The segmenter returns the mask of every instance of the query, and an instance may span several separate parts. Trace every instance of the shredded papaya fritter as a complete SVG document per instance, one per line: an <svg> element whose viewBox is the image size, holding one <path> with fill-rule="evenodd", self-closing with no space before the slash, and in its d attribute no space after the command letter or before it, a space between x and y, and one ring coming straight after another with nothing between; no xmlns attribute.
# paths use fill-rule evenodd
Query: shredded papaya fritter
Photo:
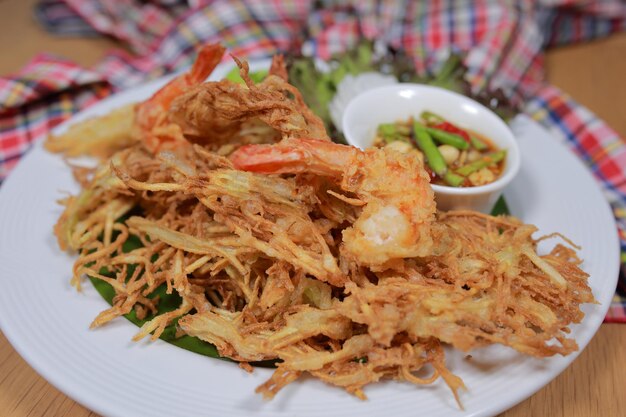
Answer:
<svg viewBox="0 0 626 417"><path fill-rule="evenodd" d="M305 106L298 92L285 81L281 57L275 60L268 78L256 85L247 77L247 65L239 63L245 86L225 80L201 83L224 50L209 44L190 73L170 83L149 100L136 106L131 136L91 172L76 170L83 191L64 201L65 209L54 230L61 248L78 252L71 281L78 289L85 274L109 283L116 292L112 306L93 319L92 328L134 311L139 318L151 317L134 338L158 338L167 326L177 321L178 331L214 344L221 355L245 363L278 359L275 373L256 390L268 399L305 372L364 399L363 386L386 378L424 385L442 378L457 398L464 382L446 367L443 345L466 351L496 343L536 357L569 354L578 348L567 327L584 319L579 305L595 301L575 249L565 238L547 254L537 254L536 228L510 216L495 217L468 211L437 212L428 176L418 155L385 148L362 150L329 142L320 120ZM181 305L173 311L157 315L158 300L149 296L161 286L181 297ZM123 251L124 244L135 236L142 242L138 249ZM213 58L209 66L200 59Z"/></svg>

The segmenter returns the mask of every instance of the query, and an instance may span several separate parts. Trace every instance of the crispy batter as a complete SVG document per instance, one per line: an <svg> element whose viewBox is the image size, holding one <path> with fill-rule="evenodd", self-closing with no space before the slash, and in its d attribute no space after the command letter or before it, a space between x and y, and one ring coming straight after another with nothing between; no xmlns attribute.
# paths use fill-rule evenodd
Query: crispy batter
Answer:
<svg viewBox="0 0 626 417"><path fill-rule="evenodd" d="M303 108L298 94L278 75L255 86L247 78L247 64L240 64L247 87L223 81L191 87L174 100L172 115L185 134L214 142L155 153L155 141L135 144L110 156L83 184L83 192L64 201L66 208L54 229L61 247L79 252L73 271L73 284L78 287L83 274L108 282L116 292L112 307L94 319L94 328L132 311L151 319L138 331L135 340L151 335L154 340L177 319L179 332L213 343L221 355L245 363L274 359L280 360L272 377L256 391L271 399L281 388L307 373L364 399L363 386L384 379L395 379L421 386L442 378L457 398L464 382L446 368L443 344L465 351L497 342L537 358L576 351L576 342L568 336L568 325L582 321L581 303L595 302L574 248L557 244L549 254L537 254L536 228L511 217L494 217L467 211L434 214L433 193L425 182L422 162L389 150L358 151L325 142L288 139L274 147L240 150L232 160L222 157L214 143L244 144L242 131L252 119L272 128L259 131L261 144L302 134L318 134L317 122ZM157 315L158 300L149 296L159 286L182 297L179 308ZM368 221L382 212L405 217L400 218ZM358 232L380 237L379 245L354 234ZM130 250L121 250L136 237L143 246ZM393 229L399 219L407 223L407 229ZM236 168L261 167L260 172L245 172ZM392 251L384 242L390 238L395 246ZM396 234L409 236L395 242ZM431 376L423 377L426 366Z"/></svg>

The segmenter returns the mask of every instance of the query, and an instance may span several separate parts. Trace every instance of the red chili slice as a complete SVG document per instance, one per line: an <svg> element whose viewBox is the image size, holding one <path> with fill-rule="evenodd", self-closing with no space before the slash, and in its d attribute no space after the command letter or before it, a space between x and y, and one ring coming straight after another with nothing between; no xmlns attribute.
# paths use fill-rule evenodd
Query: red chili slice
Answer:
<svg viewBox="0 0 626 417"><path fill-rule="evenodd" d="M471 143L469 135L465 130L461 129L449 122L441 122L433 125L432 127L451 133L456 134L462 137L467 143Z"/></svg>

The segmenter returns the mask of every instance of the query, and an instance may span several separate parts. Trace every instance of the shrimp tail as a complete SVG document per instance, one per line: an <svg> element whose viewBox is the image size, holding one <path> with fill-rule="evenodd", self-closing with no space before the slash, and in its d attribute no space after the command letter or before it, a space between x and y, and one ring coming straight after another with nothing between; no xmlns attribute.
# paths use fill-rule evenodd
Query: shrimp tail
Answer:
<svg viewBox="0 0 626 417"><path fill-rule="evenodd" d="M189 88L203 82L214 70L221 60L225 52L225 48L221 45L216 43L205 45L201 48L195 61L190 71L180 76L175 78L167 84L152 97L149 101L160 106L163 110L167 110L174 99L182 94Z"/></svg>
<svg viewBox="0 0 626 417"><path fill-rule="evenodd" d="M225 52L225 47L218 43L214 43L205 45L201 48L191 70L186 75L188 78L188 83L191 85L198 84L204 81L215 69L222 59Z"/></svg>

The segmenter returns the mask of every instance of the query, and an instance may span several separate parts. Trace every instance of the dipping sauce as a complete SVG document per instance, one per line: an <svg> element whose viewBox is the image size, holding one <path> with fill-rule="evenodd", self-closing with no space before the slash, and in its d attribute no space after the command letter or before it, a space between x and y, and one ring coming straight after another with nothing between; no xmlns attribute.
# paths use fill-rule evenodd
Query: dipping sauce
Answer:
<svg viewBox="0 0 626 417"><path fill-rule="evenodd" d="M494 146L491 140L469 130L460 128L436 114L426 111L420 115L419 119L410 119L393 123L379 125L374 143L375 147L389 147L401 152L419 152L422 156L425 168L429 173L433 184L456 187L474 187L488 184L495 181L503 173L506 156L506 150L501 150Z"/></svg>

